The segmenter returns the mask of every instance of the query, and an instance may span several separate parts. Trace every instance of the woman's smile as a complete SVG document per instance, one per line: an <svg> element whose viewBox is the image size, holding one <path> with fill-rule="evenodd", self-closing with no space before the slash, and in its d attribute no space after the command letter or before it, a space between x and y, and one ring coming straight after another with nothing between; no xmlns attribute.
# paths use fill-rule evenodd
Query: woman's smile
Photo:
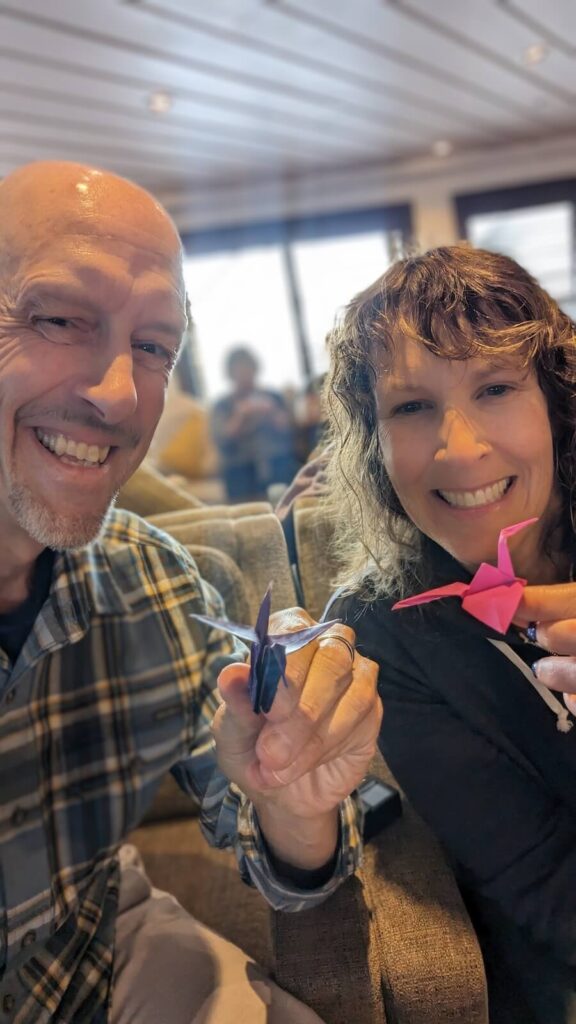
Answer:
<svg viewBox="0 0 576 1024"><path fill-rule="evenodd" d="M433 493L451 507L460 510L474 510L490 506L502 500L512 486L515 479L512 475L493 483L470 489L448 490L436 489Z"/></svg>

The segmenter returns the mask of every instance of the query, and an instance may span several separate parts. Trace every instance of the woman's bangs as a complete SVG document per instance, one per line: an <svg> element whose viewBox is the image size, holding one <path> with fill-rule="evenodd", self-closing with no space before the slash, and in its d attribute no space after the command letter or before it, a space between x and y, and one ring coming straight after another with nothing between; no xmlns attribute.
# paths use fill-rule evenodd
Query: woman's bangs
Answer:
<svg viewBox="0 0 576 1024"><path fill-rule="evenodd" d="M414 313L413 309L399 309L393 323L388 317L384 336L380 331L379 347L391 352L395 339L410 340L425 347L437 357L457 361L473 358L501 357L505 361L510 359L519 360L522 366L530 366L545 345L548 332L547 325L537 320L509 322L502 315L502 310L496 307L491 314L487 310L471 318L467 315L469 310L461 308L445 308L440 311L422 308Z"/></svg>

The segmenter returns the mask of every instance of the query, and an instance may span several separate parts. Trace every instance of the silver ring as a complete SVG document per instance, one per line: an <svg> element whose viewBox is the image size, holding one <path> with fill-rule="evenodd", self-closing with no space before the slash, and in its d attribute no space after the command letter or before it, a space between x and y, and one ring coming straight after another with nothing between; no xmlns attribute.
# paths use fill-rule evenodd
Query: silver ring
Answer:
<svg viewBox="0 0 576 1024"><path fill-rule="evenodd" d="M351 643L347 639L342 636L338 634L334 634L326 633L321 639L328 640L334 640L339 641L345 645L349 652L353 663L355 654L355 649Z"/></svg>

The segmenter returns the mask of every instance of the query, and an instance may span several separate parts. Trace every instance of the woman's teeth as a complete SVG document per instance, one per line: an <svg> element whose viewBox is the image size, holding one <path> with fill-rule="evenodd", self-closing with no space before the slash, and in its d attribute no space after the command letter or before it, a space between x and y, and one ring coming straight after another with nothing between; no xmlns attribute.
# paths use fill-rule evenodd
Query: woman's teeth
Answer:
<svg viewBox="0 0 576 1024"><path fill-rule="evenodd" d="M37 437L41 444L57 456L62 457L72 458L86 465L96 466L104 462L110 450L110 446L102 447L95 445L89 445L84 442L76 442L60 433L56 435L50 435L39 431L35 431Z"/></svg>
<svg viewBox="0 0 576 1024"><path fill-rule="evenodd" d="M459 491L455 492L439 490L437 492L448 504L460 508L470 508L479 507L491 504L501 499L507 490L513 478L507 478L485 488L472 491Z"/></svg>

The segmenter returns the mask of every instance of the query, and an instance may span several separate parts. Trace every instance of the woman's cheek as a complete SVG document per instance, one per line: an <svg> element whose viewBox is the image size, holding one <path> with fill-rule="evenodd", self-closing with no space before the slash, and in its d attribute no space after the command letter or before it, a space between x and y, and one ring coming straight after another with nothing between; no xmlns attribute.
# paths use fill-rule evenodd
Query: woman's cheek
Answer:
<svg viewBox="0 0 576 1024"><path fill-rule="evenodd" d="M396 480L401 487L402 480L409 481L417 477L424 467L428 459L428 454L424 443L424 439L416 436L413 431L400 430L393 427L385 430L380 437L380 443L386 470L393 484Z"/></svg>

